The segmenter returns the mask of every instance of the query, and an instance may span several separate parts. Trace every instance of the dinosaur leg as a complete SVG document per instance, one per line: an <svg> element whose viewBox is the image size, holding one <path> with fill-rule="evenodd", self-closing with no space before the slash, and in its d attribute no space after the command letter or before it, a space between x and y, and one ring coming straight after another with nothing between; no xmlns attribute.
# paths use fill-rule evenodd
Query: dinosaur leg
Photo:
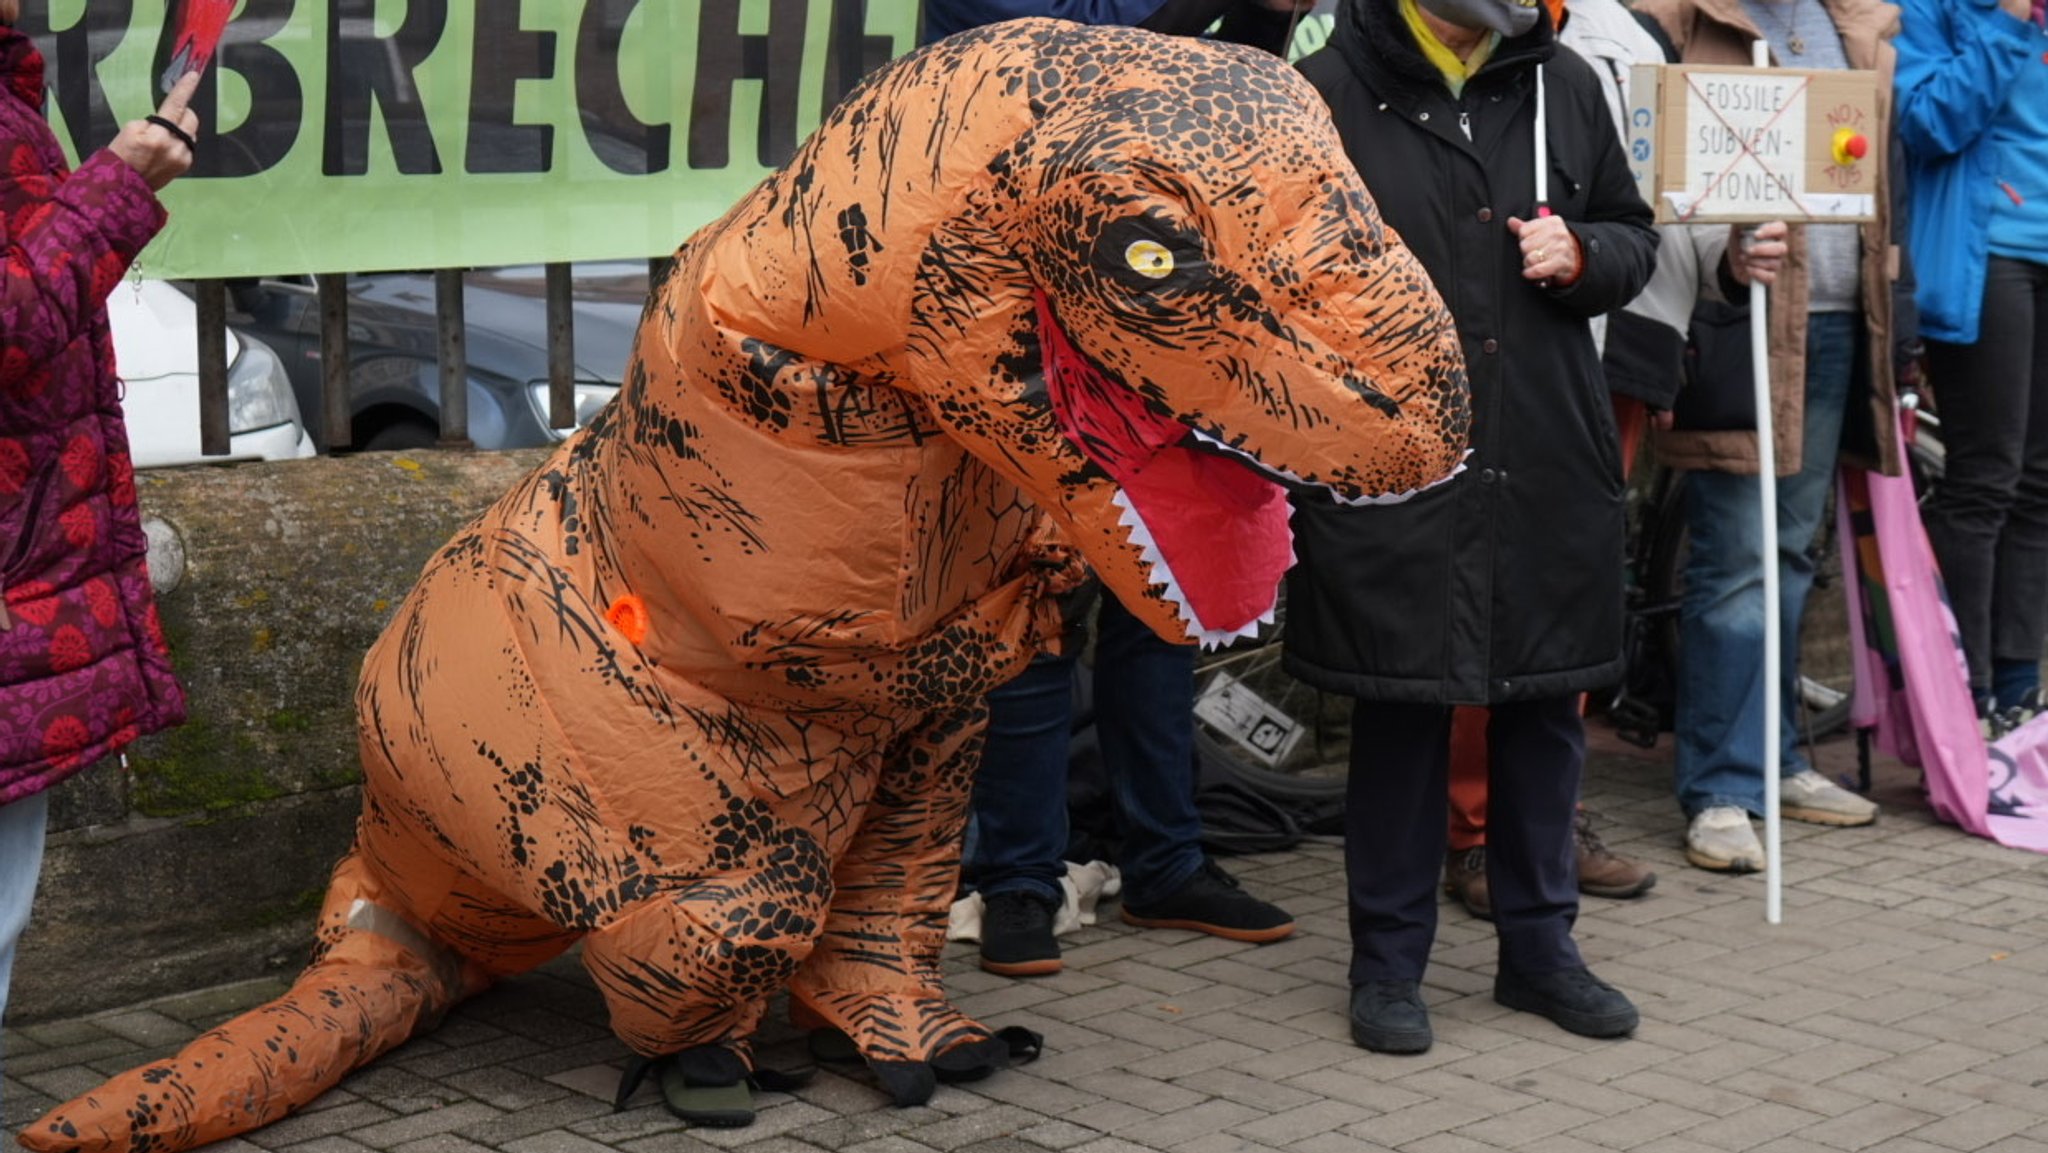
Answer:
<svg viewBox="0 0 2048 1153"><path fill-rule="evenodd" d="M337 865L322 911L314 960L283 996L197 1037L174 1057L135 1068L57 1108L22 1130L17 1140L35 1153L169 1153L213 1142L268 1124L313 1100L348 1074L436 1022L453 1003L485 986L493 974L434 943L417 916L405 911L382 864L360 846ZM499 918L486 894L464 891L462 878L447 872L421 877L417 860L404 881L409 892L437 891L450 897L442 904ZM556 953L574 938L549 942Z"/></svg>
<svg viewBox="0 0 2048 1153"><path fill-rule="evenodd" d="M829 857L810 833L773 821L759 802L730 799L726 824L746 851L730 868L647 901L589 935L584 945L583 962L609 1003L612 1028L635 1052L656 1057L703 1044L722 1044L743 1053L769 999L784 987L813 947L832 889Z"/></svg>
<svg viewBox="0 0 2048 1153"><path fill-rule="evenodd" d="M847 1036L899 1104L922 1103L940 1079L973 1079L1002 1063L1011 1045L957 1010L943 996L940 962L948 913L955 894L972 771L979 759L986 709L980 706L940 718L907 736L888 757L858 833L835 871L836 888L820 943L792 983L792 1019L801 1026L839 1030Z"/></svg>

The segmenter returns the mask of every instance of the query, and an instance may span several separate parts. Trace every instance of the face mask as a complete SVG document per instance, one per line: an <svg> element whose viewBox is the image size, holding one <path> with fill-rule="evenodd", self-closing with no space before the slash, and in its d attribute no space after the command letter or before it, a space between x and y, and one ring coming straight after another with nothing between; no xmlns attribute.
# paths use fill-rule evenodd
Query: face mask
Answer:
<svg viewBox="0 0 2048 1153"><path fill-rule="evenodd" d="M1419 6L1444 20L1460 27L1491 30L1506 38L1513 38L1528 32L1539 19L1540 0L1417 0Z"/></svg>

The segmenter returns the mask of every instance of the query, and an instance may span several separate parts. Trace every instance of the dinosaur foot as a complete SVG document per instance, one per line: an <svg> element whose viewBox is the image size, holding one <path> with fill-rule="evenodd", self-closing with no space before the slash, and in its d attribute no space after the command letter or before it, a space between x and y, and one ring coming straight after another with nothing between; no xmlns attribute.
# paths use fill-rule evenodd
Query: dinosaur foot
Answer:
<svg viewBox="0 0 2048 1153"><path fill-rule="evenodd" d="M979 1039L961 1042L925 1061L866 1058L851 1037L837 1027L814 1028L807 1037L811 1055L821 1063L850 1064L865 1062L893 1103L900 1107L920 1105L928 1102L938 1085L977 1082L1004 1068L1034 1060L1043 1051L1043 1036L1019 1026L1008 1027Z"/></svg>
<svg viewBox="0 0 2048 1153"><path fill-rule="evenodd" d="M627 1064L615 1101L615 1109L621 1109L648 1074L654 1074L666 1109L677 1118L694 1125L724 1128L746 1127L756 1119L753 1090L787 1092L808 1083L814 1070L785 1071L749 1068L740 1053L723 1045L700 1045L658 1058L635 1057Z"/></svg>

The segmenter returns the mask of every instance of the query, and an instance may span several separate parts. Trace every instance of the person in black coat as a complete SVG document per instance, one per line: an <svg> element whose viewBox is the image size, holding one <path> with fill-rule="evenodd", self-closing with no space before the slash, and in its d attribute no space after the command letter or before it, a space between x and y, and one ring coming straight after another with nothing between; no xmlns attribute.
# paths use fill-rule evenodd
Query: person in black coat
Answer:
<svg viewBox="0 0 2048 1153"><path fill-rule="evenodd" d="M1387 222L1416 253L1457 320L1473 393L1472 451L1462 476L1392 508L1350 509L1302 498L1294 516L1299 563L1287 580L1286 667L1313 686L1354 696L1346 839L1352 940L1352 1033L1360 1045L1381 1052L1424 1052L1433 1040L1419 986L1436 930L1436 875L1443 859L1450 705L1491 705L1488 873L1501 955L1494 998L1587 1036L1626 1036L1639 1020L1632 1003L1588 972L1570 935L1578 911L1572 826L1585 748L1579 694L1619 679L1622 646L1623 472L1611 409L1588 321L1633 299L1654 271L1656 239L1594 73L1576 54L1558 50L1548 13L1531 0L1342 0L1330 43L1300 66L1327 101L1342 139ZM1545 125L1544 197L1538 202L1538 124Z"/></svg>

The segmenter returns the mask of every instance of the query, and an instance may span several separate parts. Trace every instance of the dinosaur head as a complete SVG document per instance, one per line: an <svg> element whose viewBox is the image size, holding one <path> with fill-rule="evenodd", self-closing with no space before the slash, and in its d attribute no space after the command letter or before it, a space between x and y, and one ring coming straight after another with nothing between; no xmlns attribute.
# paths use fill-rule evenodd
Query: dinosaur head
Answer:
<svg viewBox="0 0 2048 1153"><path fill-rule="evenodd" d="M917 385L938 422L1047 510L1109 588L1164 636L1221 644L1271 619L1280 577L1292 560L1289 491L1355 504L1392 503L1451 476L1464 456L1469 417L1466 378L1451 320L1420 264L1380 220L1315 91L1278 60L1250 50L1136 32L1029 20L941 42L940 53L1025 37L1033 52L993 68L984 90L1022 94L1009 144L989 157L927 239L911 305Z"/></svg>

